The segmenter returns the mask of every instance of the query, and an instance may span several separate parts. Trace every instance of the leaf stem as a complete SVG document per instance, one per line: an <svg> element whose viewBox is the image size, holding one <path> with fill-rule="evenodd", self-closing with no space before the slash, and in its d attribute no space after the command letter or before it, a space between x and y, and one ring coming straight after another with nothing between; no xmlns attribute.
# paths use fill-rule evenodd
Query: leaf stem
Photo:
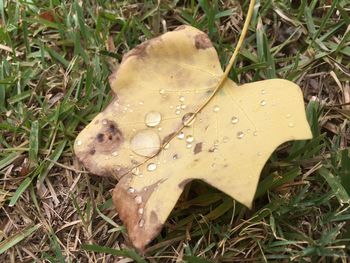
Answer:
<svg viewBox="0 0 350 263"><path fill-rule="evenodd" d="M235 49L230 59L228 64L225 69L224 73L221 78L214 90L210 96L196 112L195 114L198 114L212 99L225 82L234 63L237 56L246 36L253 12L254 12L255 0L251 0L249 5L247 14L246 18L240 37L238 41Z"/></svg>

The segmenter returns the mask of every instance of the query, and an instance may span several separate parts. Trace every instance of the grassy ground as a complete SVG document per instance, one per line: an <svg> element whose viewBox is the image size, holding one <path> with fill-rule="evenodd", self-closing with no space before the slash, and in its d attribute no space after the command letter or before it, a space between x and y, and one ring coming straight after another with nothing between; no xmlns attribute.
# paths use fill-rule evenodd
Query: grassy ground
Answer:
<svg viewBox="0 0 350 263"><path fill-rule="evenodd" d="M242 26L248 1L167 0L163 1L82 1L83 5L78 1L0 1L0 216L0 262L131 262L130 257L136 262L257 262L347 262L350 242L350 180L349 133L350 99L350 3L346 0L303 0L257 1L256 10L244 47L231 74L232 79L241 83L276 77L292 80L302 87L307 109L307 113L314 137L311 141L293 142L283 145L272 155L262 174L253 209L249 211L224 194L200 182L193 182L186 190L158 238L148 248L145 255L138 255L129 247L125 230L113 207L110 194L116 182L112 179L102 179L87 173L74 157L73 142L77 134L111 99L107 78L112 68L120 61L123 54L144 40L173 29L180 24L190 24L207 32L215 44L223 66L227 63Z"/></svg>

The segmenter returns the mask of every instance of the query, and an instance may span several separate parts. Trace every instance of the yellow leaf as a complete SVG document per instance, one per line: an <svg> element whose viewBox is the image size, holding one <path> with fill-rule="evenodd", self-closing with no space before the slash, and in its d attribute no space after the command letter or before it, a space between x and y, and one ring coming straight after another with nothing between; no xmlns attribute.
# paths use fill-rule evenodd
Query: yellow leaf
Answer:
<svg viewBox="0 0 350 263"><path fill-rule="evenodd" d="M268 80L239 85L228 79L209 101L223 74L217 54L206 34L192 27L182 26L176 30L144 43L134 49L125 56L118 70L110 78L111 87L117 95L111 104L101 113L78 135L75 145L76 155L91 172L103 176L112 175L120 179L113 193L113 200L120 217L124 222L134 246L142 250L159 232L182 192L185 184L194 179L200 179L219 189L246 206L251 207L261 170L272 152L282 143L291 140L311 139L311 133L306 118L301 90L297 85L289 81L278 79Z"/></svg>

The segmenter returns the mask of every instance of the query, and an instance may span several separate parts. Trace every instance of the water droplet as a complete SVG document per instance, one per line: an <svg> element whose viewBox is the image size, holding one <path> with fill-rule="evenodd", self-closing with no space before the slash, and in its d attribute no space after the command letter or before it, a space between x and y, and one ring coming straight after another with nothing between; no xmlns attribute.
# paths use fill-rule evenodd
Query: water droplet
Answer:
<svg viewBox="0 0 350 263"><path fill-rule="evenodd" d="M164 89L160 89L159 92L160 94L164 94L165 92L165 90Z"/></svg>
<svg viewBox="0 0 350 263"><path fill-rule="evenodd" d="M183 134L185 133L181 132L177 135L177 138L182 139L186 136Z"/></svg>
<svg viewBox="0 0 350 263"><path fill-rule="evenodd" d="M159 132L162 131L162 127L158 127L158 130Z"/></svg>
<svg viewBox="0 0 350 263"><path fill-rule="evenodd" d="M192 148L192 144L191 143L187 143L186 146L186 148Z"/></svg>
<svg viewBox="0 0 350 263"><path fill-rule="evenodd" d="M103 119L105 120L102 120L102 124L105 125L108 123L107 120Z"/></svg>
<svg viewBox="0 0 350 263"><path fill-rule="evenodd" d="M143 227L145 222L144 218L143 220L142 218L139 222L139 227Z"/></svg>
<svg viewBox="0 0 350 263"><path fill-rule="evenodd" d="M287 114L286 117L287 119L291 118L291 114Z"/></svg>
<svg viewBox="0 0 350 263"><path fill-rule="evenodd" d="M183 125L187 127L191 126L194 123L196 115L193 113L187 113L183 116L182 121Z"/></svg>
<svg viewBox="0 0 350 263"><path fill-rule="evenodd" d="M258 135L258 132L256 131L254 131L253 135L256 136Z"/></svg>
<svg viewBox="0 0 350 263"><path fill-rule="evenodd" d="M224 138L223 136L223 142L226 143L229 141L229 138L225 136Z"/></svg>
<svg viewBox="0 0 350 263"><path fill-rule="evenodd" d="M157 167L158 166L154 163L150 163L149 165L148 163L147 170L151 172L151 171L155 171Z"/></svg>
<svg viewBox="0 0 350 263"><path fill-rule="evenodd" d="M170 104L169 109L173 109L175 107L171 105Z"/></svg>
<svg viewBox="0 0 350 263"><path fill-rule="evenodd" d="M120 165L117 165L115 169L115 170L119 172L122 168Z"/></svg>
<svg viewBox="0 0 350 263"><path fill-rule="evenodd" d="M133 175L139 175L140 170L138 169L140 168L136 167L131 170L131 171Z"/></svg>
<svg viewBox="0 0 350 263"><path fill-rule="evenodd" d="M176 108L177 109L179 110L181 106L182 105L177 105Z"/></svg>
<svg viewBox="0 0 350 263"><path fill-rule="evenodd" d="M180 108L182 109L186 109L187 106L185 104L181 104Z"/></svg>
<svg viewBox="0 0 350 263"><path fill-rule="evenodd" d="M118 156L118 152L116 151L112 153L112 156Z"/></svg>
<svg viewBox="0 0 350 263"><path fill-rule="evenodd" d="M150 127L154 127L156 126L160 123L161 119L162 118L160 113L155 111L152 111L148 112L145 116L145 124Z"/></svg>
<svg viewBox="0 0 350 263"><path fill-rule="evenodd" d="M176 110L175 113L177 115L178 115L182 112L180 110Z"/></svg>
<svg viewBox="0 0 350 263"><path fill-rule="evenodd" d="M139 105L143 105L144 103L145 102L141 101L140 100Z"/></svg>
<svg viewBox="0 0 350 263"><path fill-rule="evenodd" d="M239 121L239 119L235 116L234 115L231 119L231 123L233 124L237 124Z"/></svg>
<svg viewBox="0 0 350 263"><path fill-rule="evenodd" d="M238 131L240 132L237 132L237 137L238 139L242 139L244 137L244 133L242 131Z"/></svg>
<svg viewBox="0 0 350 263"><path fill-rule="evenodd" d="M166 143L163 148L166 150L170 147L170 143Z"/></svg>
<svg viewBox="0 0 350 263"><path fill-rule="evenodd" d="M178 155L176 154L173 155L173 160L174 160L178 159Z"/></svg>
<svg viewBox="0 0 350 263"><path fill-rule="evenodd" d="M135 189L131 187L129 187L127 191L127 192L131 194L135 192Z"/></svg>
<svg viewBox="0 0 350 263"><path fill-rule="evenodd" d="M82 145L82 141L81 140L77 140L79 141L76 141L76 143L78 146Z"/></svg>
<svg viewBox="0 0 350 263"><path fill-rule="evenodd" d="M262 89L264 90L261 90L261 94L264 94L262 95L266 94L266 90Z"/></svg>
<svg viewBox="0 0 350 263"><path fill-rule="evenodd" d="M144 209L143 208L139 208L138 210L138 214L142 215L144 211Z"/></svg>
<svg viewBox="0 0 350 263"><path fill-rule="evenodd" d="M213 109L214 112L218 112L220 109L221 108L217 105L215 105Z"/></svg>
<svg viewBox="0 0 350 263"><path fill-rule="evenodd" d="M261 106L264 106L268 103L264 100L262 100L260 103Z"/></svg>
<svg viewBox="0 0 350 263"><path fill-rule="evenodd" d="M259 156L262 156L262 153L261 152L257 152L258 157Z"/></svg>
<svg viewBox="0 0 350 263"><path fill-rule="evenodd" d="M288 124L288 127L293 128L294 126L294 122L293 124L292 122Z"/></svg>
<svg viewBox="0 0 350 263"><path fill-rule="evenodd" d="M142 202L142 197L138 195L134 198L134 199L137 204L141 204Z"/></svg>
<svg viewBox="0 0 350 263"><path fill-rule="evenodd" d="M160 147L160 140L159 135L155 132L151 130L142 130L135 134L131 140L130 145L131 150L137 154L142 156L151 157L159 151Z"/></svg>
<svg viewBox="0 0 350 263"><path fill-rule="evenodd" d="M192 135L188 135L186 138L186 142L191 143L194 141L194 137Z"/></svg>
<svg viewBox="0 0 350 263"><path fill-rule="evenodd" d="M184 102L185 99L184 96L180 96L179 99L180 102Z"/></svg>

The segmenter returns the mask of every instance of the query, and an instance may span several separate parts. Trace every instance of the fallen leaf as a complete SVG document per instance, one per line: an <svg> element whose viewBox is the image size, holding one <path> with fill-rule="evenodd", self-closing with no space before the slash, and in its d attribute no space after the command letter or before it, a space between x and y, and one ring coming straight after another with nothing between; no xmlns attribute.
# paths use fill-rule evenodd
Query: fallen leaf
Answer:
<svg viewBox="0 0 350 263"><path fill-rule="evenodd" d="M130 239L135 247L142 250L159 232L187 183L194 179L200 179L224 192L246 206L251 207L261 171L272 152L281 144L290 140L301 140L311 138L310 128L306 119L302 94L298 85L286 80L274 79L239 85L228 79L224 83L220 90L212 96L223 74L216 51L206 34L190 26L181 26L176 30L141 44L125 55L118 71L110 76L110 85L116 95L112 103L91 122L78 136L75 143L75 152L80 161L93 173L103 176L115 176L120 180L113 193L113 200L120 217L127 227Z"/></svg>

